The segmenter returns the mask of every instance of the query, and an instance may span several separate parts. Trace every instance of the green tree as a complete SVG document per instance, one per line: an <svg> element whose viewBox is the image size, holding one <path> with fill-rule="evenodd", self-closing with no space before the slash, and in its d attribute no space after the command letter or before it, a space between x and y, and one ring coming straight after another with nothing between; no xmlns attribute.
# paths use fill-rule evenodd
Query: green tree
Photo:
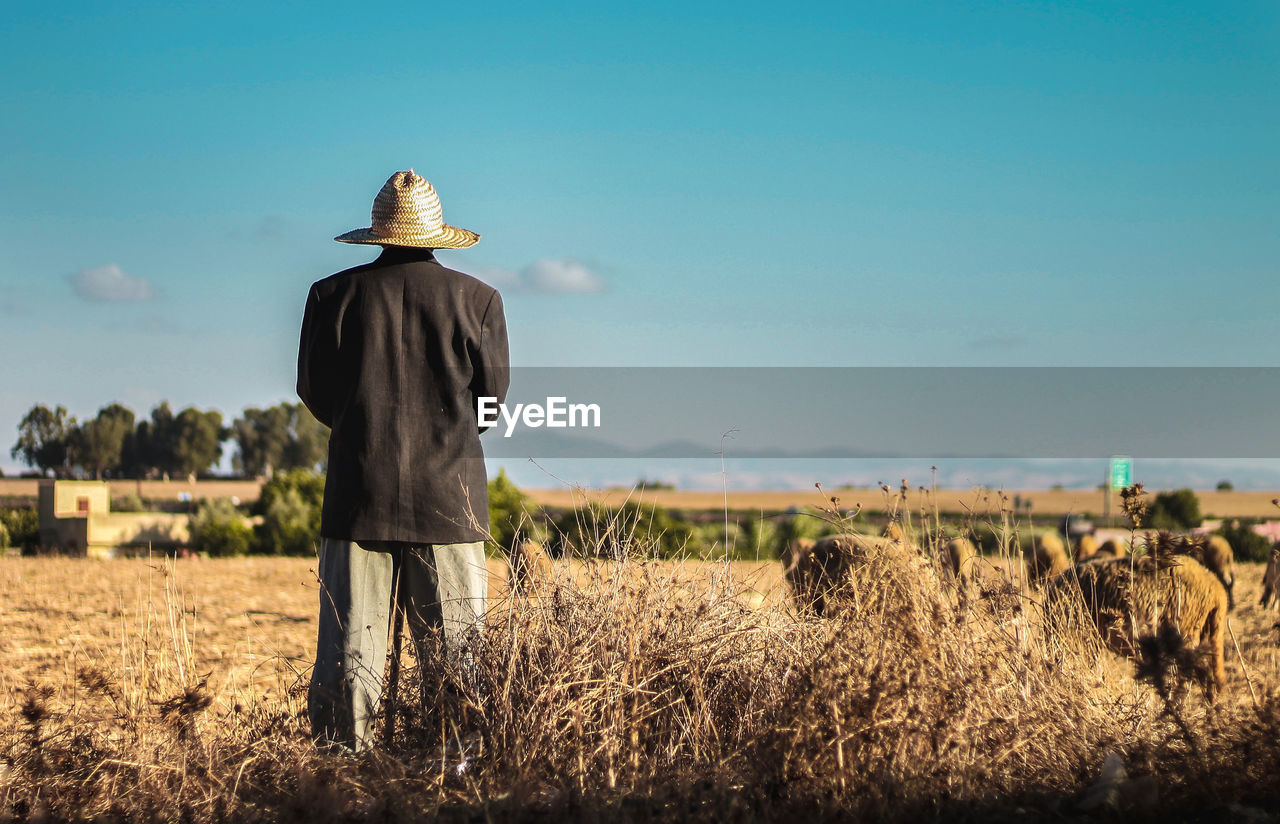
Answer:
<svg viewBox="0 0 1280 824"><path fill-rule="evenodd" d="M1221 480L1216 487L1217 491L1229 492L1234 490L1234 487L1231 481L1227 480Z"/></svg>
<svg viewBox="0 0 1280 824"><path fill-rule="evenodd" d="M230 432L237 445L237 453L233 458L233 467L243 475L256 477L266 475L275 470L297 468L313 469L323 464L327 452L328 430L301 404L282 403L265 409L250 407L231 424Z"/></svg>
<svg viewBox="0 0 1280 824"><path fill-rule="evenodd" d="M76 428L76 421L61 404L52 410L42 404L37 404L30 409L19 425L19 438L11 450L11 457L22 460L26 464L45 473L52 471L57 475L64 476L70 473L70 454Z"/></svg>
<svg viewBox="0 0 1280 824"><path fill-rule="evenodd" d="M166 400L152 409L150 419L139 423L132 438L126 440L124 451L126 471L137 478L165 474L177 474L178 470L176 457L178 433L176 418Z"/></svg>
<svg viewBox="0 0 1280 824"><path fill-rule="evenodd" d="M1169 530L1186 530L1200 525L1202 518L1198 499L1193 491L1189 489L1178 490L1158 493L1151 505L1142 525L1150 528Z"/></svg>
<svg viewBox="0 0 1280 824"><path fill-rule="evenodd" d="M175 418L176 434L173 459L175 468L181 475L196 475L206 471L220 460L222 452L221 444L227 434L222 425L222 414L216 410L201 411L193 407L187 407Z"/></svg>
<svg viewBox="0 0 1280 824"><path fill-rule="evenodd" d="M193 548L214 557L246 555L254 542L254 532L236 506L229 499L217 498L202 501L198 511L191 521L191 540Z"/></svg>
<svg viewBox="0 0 1280 824"><path fill-rule="evenodd" d="M135 416L132 410L115 403L99 410L97 417L80 426L76 443L74 462L99 479L106 473L122 467L125 440L135 429Z"/></svg>
<svg viewBox="0 0 1280 824"><path fill-rule="evenodd" d="M233 421L230 429L237 446L237 453L233 458L233 468L241 474L250 477L262 477L275 468L282 468L282 460L288 437L287 412L283 404L263 409L252 407L245 409L241 416Z"/></svg>
<svg viewBox="0 0 1280 824"><path fill-rule="evenodd" d="M282 466L286 468L323 469L327 463L328 445L330 430L323 424L301 403L292 404L286 403L282 404L289 412L289 439L284 453Z"/></svg>

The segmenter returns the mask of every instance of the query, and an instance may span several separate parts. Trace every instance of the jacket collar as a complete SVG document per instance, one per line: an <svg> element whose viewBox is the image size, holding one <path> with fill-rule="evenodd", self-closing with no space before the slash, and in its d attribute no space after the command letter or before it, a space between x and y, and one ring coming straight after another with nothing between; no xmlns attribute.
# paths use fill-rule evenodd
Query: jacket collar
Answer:
<svg viewBox="0 0 1280 824"><path fill-rule="evenodd" d="M390 265L414 262L436 262L433 253L433 249L410 247L389 246L384 248L380 256L371 263L375 265Z"/></svg>

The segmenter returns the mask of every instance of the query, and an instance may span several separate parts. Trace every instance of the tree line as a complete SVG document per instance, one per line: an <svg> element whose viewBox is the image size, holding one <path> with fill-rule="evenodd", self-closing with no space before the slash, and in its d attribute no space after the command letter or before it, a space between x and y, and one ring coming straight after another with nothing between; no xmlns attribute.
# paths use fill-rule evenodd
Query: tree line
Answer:
<svg viewBox="0 0 1280 824"><path fill-rule="evenodd" d="M237 449L231 460L235 472L251 478L293 468L315 469L323 467L327 453L328 430L300 403L286 402L264 408L250 407L226 426L220 411L188 407L175 413L166 400L151 410L149 419L138 419L132 409L115 402L101 409L94 418L79 422L61 404L51 409L42 403L31 407L18 426L18 439L10 451L10 456L43 473L63 478L148 478L203 475L222 461L224 444L230 440Z"/></svg>

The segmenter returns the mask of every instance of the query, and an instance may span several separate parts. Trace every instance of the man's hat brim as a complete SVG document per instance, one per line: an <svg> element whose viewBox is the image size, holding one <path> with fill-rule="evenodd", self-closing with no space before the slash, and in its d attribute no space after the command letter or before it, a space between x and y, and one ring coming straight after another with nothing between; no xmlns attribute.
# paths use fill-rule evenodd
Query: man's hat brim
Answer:
<svg viewBox="0 0 1280 824"><path fill-rule="evenodd" d="M379 235L370 228L357 229L337 236L333 239L342 243L444 249L459 249L471 247L480 240L480 235L474 232L445 224L431 234L411 235L392 233Z"/></svg>

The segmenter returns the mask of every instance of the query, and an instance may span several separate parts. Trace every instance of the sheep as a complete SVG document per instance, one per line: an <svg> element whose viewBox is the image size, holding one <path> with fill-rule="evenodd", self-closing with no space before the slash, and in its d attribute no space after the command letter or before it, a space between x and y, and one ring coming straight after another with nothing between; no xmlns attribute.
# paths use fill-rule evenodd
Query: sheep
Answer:
<svg viewBox="0 0 1280 824"><path fill-rule="evenodd" d="M1053 578L1070 567L1071 563L1062 540L1056 532L1048 532L1032 541L1025 554L1031 584L1033 588L1038 588L1047 580Z"/></svg>
<svg viewBox="0 0 1280 824"><path fill-rule="evenodd" d="M945 546L946 558L951 576L957 583L962 597L967 597L973 581L976 552L974 544L965 537L958 537L948 542Z"/></svg>
<svg viewBox="0 0 1280 824"><path fill-rule="evenodd" d="M1207 544L1204 549L1202 564L1217 576L1227 592L1229 609L1234 609L1234 595L1233 549L1225 537L1216 534L1208 536Z"/></svg>
<svg viewBox="0 0 1280 824"><path fill-rule="evenodd" d="M914 535L912 529L895 520L896 521L889 521L880 533L880 537L899 543L910 544L914 544Z"/></svg>
<svg viewBox="0 0 1280 824"><path fill-rule="evenodd" d="M509 583L513 592L529 592L552 579L552 565L547 551L540 543L530 540L522 540L516 546L509 556Z"/></svg>
<svg viewBox="0 0 1280 824"><path fill-rule="evenodd" d="M1268 562L1263 575L1263 594L1260 604L1263 609L1280 608L1280 597L1277 593L1280 589L1280 543L1275 543L1271 549Z"/></svg>
<svg viewBox="0 0 1280 824"><path fill-rule="evenodd" d="M1060 610L1072 598L1081 597L1085 610L1107 647L1118 654L1137 659L1140 636L1157 634L1165 624L1175 627L1188 644L1196 644L1208 655L1211 681L1206 688L1211 702L1225 689L1224 644L1228 605L1226 589L1216 575L1195 559L1185 555L1168 556L1160 559L1145 555L1134 559L1100 558L1078 564L1049 582L1045 599L1046 617L1052 629L1063 616Z"/></svg>
<svg viewBox="0 0 1280 824"><path fill-rule="evenodd" d="M1099 548L1099 544L1096 538L1091 534L1083 534L1077 541L1074 552L1074 559L1077 563L1086 560L1096 554Z"/></svg>
<svg viewBox="0 0 1280 824"><path fill-rule="evenodd" d="M820 616L829 613L831 596L849 577L855 568L865 562L872 552L883 550L898 550L909 548L913 553L917 552L914 547L892 539L850 534L827 536L816 541L809 539L795 539L788 543L783 559L784 576L801 606Z"/></svg>
<svg viewBox="0 0 1280 824"><path fill-rule="evenodd" d="M797 599L801 598L801 592L811 592L814 586L813 579L815 572L812 548L819 543L810 537L797 537L787 542L786 548L782 550L782 576Z"/></svg>
<svg viewBox="0 0 1280 824"><path fill-rule="evenodd" d="M1110 538L1103 542L1094 554L1094 557L1101 558L1124 558L1128 553L1127 548L1124 541L1114 538Z"/></svg>

